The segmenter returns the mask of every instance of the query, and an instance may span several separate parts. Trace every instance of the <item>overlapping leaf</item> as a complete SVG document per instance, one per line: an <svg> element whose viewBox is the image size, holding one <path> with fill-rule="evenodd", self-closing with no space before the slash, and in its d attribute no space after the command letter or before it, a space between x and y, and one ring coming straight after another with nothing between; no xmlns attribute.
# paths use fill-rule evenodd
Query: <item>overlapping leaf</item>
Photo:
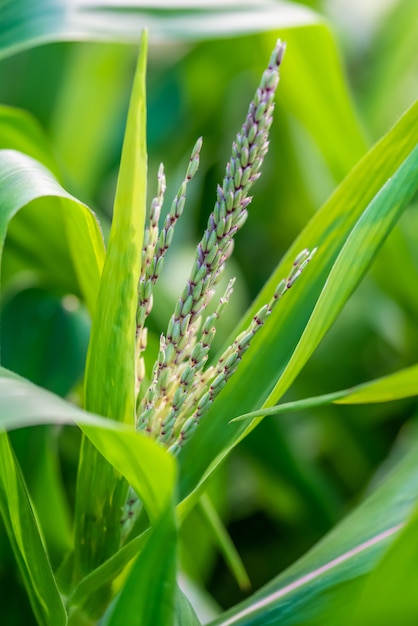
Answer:
<svg viewBox="0 0 418 626"><path fill-rule="evenodd" d="M135 335L139 277L145 212L147 164L145 128L146 103L145 96L145 80L147 49L147 36L143 34L137 69L131 98L116 193L112 226L97 302L96 314L93 318L85 378L85 407L89 410L110 418L133 425L135 412ZM76 518L76 564L77 578L82 577L102 563L119 549L120 541L120 512L125 502L128 486L103 459L89 441L82 441L77 487Z"/></svg>
<svg viewBox="0 0 418 626"><path fill-rule="evenodd" d="M260 305L271 297L274 287L288 271L293 259L301 249L318 246L318 253L302 278L279 307L273 312L260 336L256 338L236 374L215 403L213 408L199 427L190 444L186 445L181 456L183 495L189 493L201 480L210 467L214 467L244 433L246 427L241 423L227 424L233 417L261 407L270 393L269 401L270 405L277 401L293 379L288 372L275 390L276 383L292 358L293 376L300 370L358 282L370 258L378 251L379 243L368 239L368 232L374 232L384 219L387 234L399 214L400 205L407 201L417 184L417 156L415 148L418 138L418 104L415 104L396 125L358 164L307 226L288 252L244 320L242 327L253 316ZM304 341L309 341L309 351L302 346L294 357L295 349L312 313L314 306L341 251L340 261L335 271L343 283L340 295L335 280L332 294L328 299L328 285L324 290L320 306L311 323L317 337L312 337L311 330L306 331ZM349 234L353 233L349 248L342 251ZM379 200L378 192L386 183L386 188ZM404 174L407 178L406 189L402 187ZM364 243L373 247L361 249ZM389 205L384 204L385 195ZM351 262L355 270L350 271Z"/></svg>

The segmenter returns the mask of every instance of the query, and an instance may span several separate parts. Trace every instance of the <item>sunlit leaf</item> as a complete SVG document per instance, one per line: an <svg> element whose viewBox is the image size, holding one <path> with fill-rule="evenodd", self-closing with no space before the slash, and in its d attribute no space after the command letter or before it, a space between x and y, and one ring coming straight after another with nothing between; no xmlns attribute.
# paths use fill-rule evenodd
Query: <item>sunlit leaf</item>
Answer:
<svg viewBox="0 0 418 626"><path fill-rule="evenodd" d="M79 0L75 3L70 1L57 3L46 0L39 0L34 7L26 0L7 0L2 7L2 32L0 38L0 56L7 56L29 47L52 41L85 40L137 42L142 29L147 28L155 41L186 39L192 40L217 37L233 33L237 35L287 27L308 25L322 19L308 8L288 2L277 3L272 0L247 0L243 2L237 0L204 2L197 0L182 0L157 7L141 0L135 0L127 5L121 5L119 1L89 0Z"/></svg>
<svg viewBox="0 0 418 626"><path fill-rule="evenodd" d="M175 460L162 447L147 437L128 426L90 413L75 406L55 395L21 378L4 368L0 368L0 430L7 430L43 424L63 425L67 424L80 426L108 460L135 488L143 501L152 520L157 520L165 509L173 491L175 468Z"/></svg>
<svg viewBox="0 0 418 626"><path fill-rule="evenodd" d="M136 318L146 196L146 177L147 173L145 77L147 52L147 35L143 34L128 116L115 199L112 226L97 302L96 313L93 318L85 378L85 406L87 410L133 425L135 412L135 340ZM76 553L75 564L77 578L81 578L106 560L119 549L121 508L126 500L128 485L100 455L88 441L84 440L81 448L77 487L76 516Z"/></svg>

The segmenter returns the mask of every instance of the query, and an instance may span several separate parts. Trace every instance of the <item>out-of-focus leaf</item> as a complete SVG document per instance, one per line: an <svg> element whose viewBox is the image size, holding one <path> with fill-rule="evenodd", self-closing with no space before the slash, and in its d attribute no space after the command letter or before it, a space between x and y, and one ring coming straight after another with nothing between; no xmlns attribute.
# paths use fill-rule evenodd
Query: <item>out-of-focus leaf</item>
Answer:
<svg viewBox="0 0 418 626"><path fill-rule="evenodd" d="M0 149L12 149L24 153L40 162L48 168L57 177L59 173L50 142L47 136L35 118L27 112L22 110L7 106L1 104L0 109Z"/></svg>
<svg viewBox="0 0 418 626"><path fill-rule="evenodd" d="M27 212L26 217L34 221L16 222L11 225L24 230L31 230L37 234L36 252L44 258L48 268L52 268L63 260L65 269L68 265L71 272L75 270L79 286L73 283L73 288L76 292L80 289L90 311L94 311L104 256L103 238L97 221L93 213L87 207L64 190L46 168L28 156L13 150L0 150L0 181L1 185L0 224L0 245L2 249L10 221L23 206ZM56 241L63 242L66 228L68 239L68 247L64 245L64 251L58 248L59 258L55 253ZM57 230L51 232L50 215ZM22 246L27 242L24 231L21 235ZM42 239L44 221L47 245ZM50 241L54 248L51 254L49 246ZM42 215L45 207L46 213Z"/></svg>
<svg viewBox="0 0 418 626"><path fill-rule="evenodd" d="M345 81L335 40L331 30L324 24L318 24L309 28L280 31L280 35L286 43L287 47L286 59L283 65L280 98L288 111L301 122L314 139L334 178L338 184L364 154L367 147L363 132L356 117L350 95ZM302 84L304 93L309 95L308 99L301 97L301 88ZM266 42L271 45L271 39L266 37Z"/></svg>
<svg viewBox="0 0 418 626"><path fill-rule="evenodd" d="M112 598L120 588L124 576L120 576L141 551L149 538L150 528L125 545L114 555L103 564L90 573L75 586L72 586L71 573L72 559L64 563L57 574L57 578L61 589L68 592L69 596L68 604L76 608L84 614L100 614L105 606L103 589L106 593L111 590L109 597Z"/></svg>
<svg viewBox="0 0 418 626"><path fill-rule="evenodd" d="M235 624L253 626L295 626L302 623L311 626L323 624L323 617L330 604L336 602L332 620L327 615L328 623L343 624L364 575L371 571L394 538L417 503L418 469L416 461L418 446L415 440L412 448L377 490L362 504L308 553L277 578L248 599L212 622L210 626L231 626ZM341 589L347 587L351 593L344 594L344 603L337 602Z"/></svg>
<svg viewBox="0 0 418 626"><path fill-rule="evenodd" d="M128 99L127 85L131 75L133 56L132 47L118 44L96 45L89 43L75 46L71 48L66 71L60 87L51 122L51 132L53 144L65 165L66 172L79 190L90 198L93 191L97 189L98 180L105 170L112 162L116 141L119 137L121 121L126 114Z"/></svg>
<svg viewBox="0 0 418 626"><path fill-rule="evenodd" d="M370 43L370 50L367 56L367 65L362 69L363 79L362 88L359 92L367 119L367 126L378 134L399 115L405 108L411 104L411 98L416 97L416 73L418 68L415 54L418 35L418 6L415 0L401 0L393 3L383 19L376 24L376 31ZM390 91L391 97L386 97Z"/></svg>
<svg viewBox="0 0 418 626"><path fill-rule="evenodd" d="M359 600L350 613L350 619L346 621L347 626L354 623L359 626L368 626L372 624L387 626L397 623L407 626L412 626L416 623L418 612L418 600L416 592L417 583L418 535L418 517L416 509L412 518L402 530L366 581Z"/></svg>
<svg viewBox="0 0 418 626"><path fill-rule="evenodd" d="M220 550L230 570L242 590L249 589L251 585L247 572L243 563L231 538L221 520L216 510L207 494L203 494L199 502L200 508Z"/></svg>
<svg viewBox="0 0 418 626"><path fill-rule="evenodd" d="M115 199L112 225L91 334L87 360L85 383L85 409L133 426L135 417L135 337L138 291L145 213L147 165L146 142L146 105L145 84L147 49L147 35L143 33L138 63L132 91ZM128 485L100 455L90 442L83 440L78 473L75 528L76 548L75 566L79 580L106 560L120 548L120 512L126 500Z"/></svg>
<svg viewBox="0 0 418 626"><path fill-rule="evenodd" d="M90 325L86 311L80 307L80 303L73 297L58 298L37 286L30 286L16 291L3 300L1 311L1 322L0 330L2 363L6 367L26 378L62 396L66 396L77 382L82 379L87 349Z"/></svg>
<svg viewBox="0 0 418 626"><path fill-rule="evenodd" d="M10 438L17 462L20 466L37 518L51 563L54 569L62 560L66 554L72 547L72 533L70 508L61 470L58 446L58 429L45 426L34 429L22 429L13 432Z"/></svg>
<svg viewBox="0 0 418 626"><path fill-rule="evenodd" d="M159 7L150 5L149 1L135 0L123 5L117 0L68 0L57 3L52 0L40 0L34 5L25 0L5 0L2 7L2 29L0 33L0 59L32 46L53 41L85 40L137 42L141 29L148 28L154 41L187 39L192 40L250 33L280 28L309 25L322 19L316 13L306 7L287 2L276 2L272 0L247 0L243 2L236 0L219 0L203 2L199 0L184 0L166 3Z"/></svg>
<svg viewBox="0 0 418 626"><path fill-rule="evenodd" d="M271 298L276 286L289 271L295 257L303 249L318 246L318 253L304 274L268 319L264 328L255 338L237 371L215 402L210 412L203 420L190 442L185 445L179 456L182 468L180 483L182 496L187 495L211 472L245 432L245 424L227 424L231 418L257 408L264 403L292 358L298 362L298 369L294 368L292 377L287 373L268 400L275 403L309 356L305 349L301 358L292 356L331 270L347 239L355 228L358 235L366 220L372 230L379 228L379 220L373 223L372 215L366 211L363 218L358 220L369 204L372 212L377 209L384 214L383 197L388 195L393 215L382 219L387 234L399 213L397 203L404 203L417 182L413 152L418 139L418 104L415 104L396 125L357 165L306 227L287 253L237 330L243 330L260 307ZM339 311L364 271L368 263L361 252L352 271L346 267L340 278L345 296L339 300ZM334 319L318 317L318 308L316 314L318 337L311 343L312 351ZM357 240L357 236L351 240L334 273L345 265L345 255ZM405 174L408 179L409 190L399 189L399 183ZM380 195L376 195L385 184L399 170L395 180L389 182ZM329 287L325 287L322 302L327 302L326 295ZM363 268L356 263L363 257ZM323 311L323 315L329 315L332 311ZM374 255L379 247L374 246Z"/></svg>
<svg viewBox="0 0 418 626"><path fill-rule="evenodd" d="M0 510L6 530L36 618L40 625L48 626L52 624L63 625L67 624L67 617L43 543L41 536L29 499L24 481L11 449L7 434L3 432L0 435Z"/></svg>
<svg viewBox="0 0 418 626"><path fill-rule="evenodd" d="M41 424L78 424L104 457L133 487L143 503L151 521L155 522L163 515L173 495L175 479L175 462L172 456L160 446L145 436L136 432L126 425L94 415L76 407L55 395L24 380L8 370L0 367L0 429L7 430ZM92 603L92 598L97 599L97 591L103 588L107 591L111 588L118 576L141 549L148 535L144 535L130 542L111 559L99 568L72 590L75 604ZM101 591L99 601L100 607L106 606L106 595Z"/></svg>
<svg viewBox="0 0 418 626"><path fill-rule="evenodd" d="M198 618L193 608L187 598L179 587L177 591L176 606L176 612L174 626L201 626L201 623Z"/></svg>

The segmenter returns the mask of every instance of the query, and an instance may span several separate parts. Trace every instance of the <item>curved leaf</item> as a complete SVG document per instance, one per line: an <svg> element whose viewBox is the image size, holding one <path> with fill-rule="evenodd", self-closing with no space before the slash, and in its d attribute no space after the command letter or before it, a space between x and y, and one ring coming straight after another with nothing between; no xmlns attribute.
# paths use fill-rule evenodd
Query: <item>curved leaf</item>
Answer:
<svg viewBox="0 0 418 626"><path fill-rule="evenodd" d="M418 145L377 194L350 233L332 268L312 314L299 342L283 374L272 392L271 397L281 397L293 381L336 318L351 294L359 283L385 239L418 188Z"/></svg>
<svg viewBox="0 0 418 626"><path fill-rule="evenodd" d="M55 395L21 378L0 366L0 430L7 430L43 424L70 425L78 425L93 442L108 460L133 486L140 496L152 520L158 519L166 507L171 497L174 484L175 462L165 449L144 435L138 433L128 426L83 410Z"/></svg>
<svg viewBox="0 0 418 626"><path fill-rule="evenodd" d="M387 402L418 396L418 364L410 367L387 376L346 389L314 397L286 403L280 404L270 408L261 409L232 419L231 421L244 421L248 423L256 417L277 415L283 413L297 411L313 407L326 405L331 403L342 404L366 404Z"/></svg>
<svg viewBox="0 0 418 626"><path fill-rule="evenodd" d="M0 58L33 46L52 41L75 41L84 40L137 42L139 33L146 27L151 33L153 40L195 40L263 31L281 27L303 26L320 21L320 17L310 9L287 2L278 3L271 0L248 0L244 2L235 0L204 2L197 0L183 0L163 4L157 7L148 1L138 0L122 3L118 0L84 0L55 2L51 0L39 0L35 6L28 0L5 0L2 7L2 32L0 36Z"/></svg>
<svg viewBox="0 0 418 626"><path fill-rule="evenodd" d="M165 516L168 507L173 498L176 470L174 458L162 447L144 435L133 430L126 425L94 415L72 405L55 395L22 379L8 370L0 367L0 428L6 430L41 424L77 424L103 456L133 487L142 501L153 524ZM121 551L86 578L73 591L70 601L71 605L82 605L87 602L91 608L92 599L98 597L101 608L104 601L103 587L112 588L119 575L137 554L148 537L148 532L125 546ZM4 476L12 475L6 467ZM37 557L39 564L43 561ZM7 488L12 487L12 482Z"/></svg>
<svg viewBox="0 0 418 626"><path fill-rule="evenodd" d="M97 220L88 207L66 192L48 170L39 163L28 156L13 150L0 150L0 185L1 191L0 220L0 254L3 247L9 222L24 206L31 210L31 217L36 223L32 226L26 222L26 228L33 228L40 240L43 233L41 225L45 225L47 241L63 239L65 232L62 224L57 227L56 218L64 219L68 240L67 254L64 253L64 267L74 268L84 298L90 311L94 311L99 283L104 257L104 247L102 235ZM47 247L40 249L38 240L37 248L47 259L52 266L58 262L56 257ZM52 232L49 220L52 214L52 226L58 229Z"/></svg>
<svg viewBox="0 0 418 626"><path fill-rule="evenodd" d="M60 174L55 160L50 142L46 134L36 119L30 114L23 110L4 105L0 105L0 149L13 149L24 153L40 162L52 172L56 177Z"/></svg>

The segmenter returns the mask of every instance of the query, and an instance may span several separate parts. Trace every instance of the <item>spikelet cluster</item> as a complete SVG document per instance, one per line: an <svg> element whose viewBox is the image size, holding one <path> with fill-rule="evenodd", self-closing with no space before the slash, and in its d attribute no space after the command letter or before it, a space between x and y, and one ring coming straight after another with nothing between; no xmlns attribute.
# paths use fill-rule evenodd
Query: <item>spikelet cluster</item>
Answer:
<svg viewBox="0 0 418 626"><path fill-rule="evenodd" d="M148 226L145 231L139 284L136 332L136 428L164 444L173 455L177 455L236 370L250 343L278 302L292 286L316 251L303 250L295 260L289 276L281 281L269 302L256 313L247 329L239 334L214 365L207 366L209 354L216 332L216 323L232 295L234 279L229 282L213 313L205 313L215 293L215 288L233 249L235 236L247 219L251 187L260 175L260 169L268 148L268 134L271 126L274 107L274 96L279 80L279 69L286 46L278 41L249 108L246 119L233 144L222 185L218 186L215 205L202 238L197 247L194 263L188 280L168 324L167 330L160 338L159 353L148 380L148 386L144 389L146 378L143 356L147 343L146 320L153 307L153 288L161 273L166 253L173 239L174 228L184 209L188 184L198 170L202 139L198 140L192 151L185 177L173 201L160 230L159 224L166 186L163 165L159 167L157 193L151 204ZM122 535L126 539L138 514L141 505L134 491L130 489L121 521Z"/></svg>
<svg viewBox="0 0 418 626"><path fill-rule="evenodd" d="M145 323L153 304L152 290L162 270L166 253L172 241L175 224L183 212L188 184L198 169L202 139L198 140L193 149L185 177L160 230L159 221L166 187L163 166L159 169L157 194L152 202L148 227L145 234L138 294L138 306L136 336L137 356L136 384L137 398L137 428L165 445L173 454L177 454L186 440L190 437L203 417L235 371L250 343L276 304L291 286L313 254L304 250L296 260L291 275L280 283L272 299L254 317L249 327L234 340L215 365L207 366L210 349L216 333L216 322L231 297L234 280L230 281L214 312L207 316L206 310L215 293L215 288L233 249L235 236L247 219L251 187L260 175L260 169L268 148L268 136L272 121L274 106L274 96L279 80L279 70L285 46L278 42L252 101L245 121L234 142L222 185L218 186L215 205L202 238L197 247L194 263L188 280L169 321L167 330L160 338L159 353L145 390L141 389L145 378L143 355L147 340Z"/></svg>

